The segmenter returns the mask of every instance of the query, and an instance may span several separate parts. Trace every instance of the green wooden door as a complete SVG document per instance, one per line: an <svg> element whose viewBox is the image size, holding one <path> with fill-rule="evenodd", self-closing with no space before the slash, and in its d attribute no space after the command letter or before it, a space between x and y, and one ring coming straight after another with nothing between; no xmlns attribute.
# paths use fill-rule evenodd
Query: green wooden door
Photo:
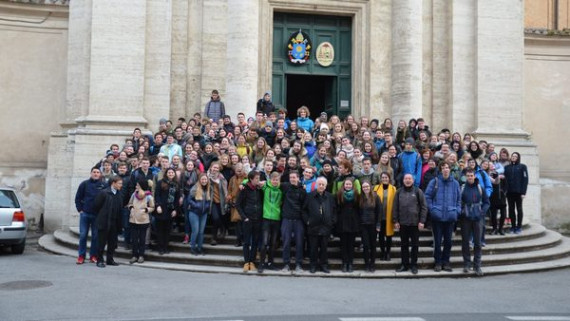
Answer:
<svg viewBox="0 0 570 321"><path fill-rule="evenodd" d="M352 19L348 17L294 14L275 12L274 17L272 79L273 102L278 106L287 107L287 86L286 75L329 76L331 77L322 77L325 86L322 109L328 113L343 116L351 112L351 54L352 38L351 27ZM312 42L311 58L304 64L294 64L289 61L287 55L287 47L289 43L291 34L300 30L308 34ZM324 67L319 64L315 57L317 46L323 42L330 42L334 48L334 60L330 66ZM313 118L319 115L312 114ZM291 119L296 116L290 115Z"/></svg>

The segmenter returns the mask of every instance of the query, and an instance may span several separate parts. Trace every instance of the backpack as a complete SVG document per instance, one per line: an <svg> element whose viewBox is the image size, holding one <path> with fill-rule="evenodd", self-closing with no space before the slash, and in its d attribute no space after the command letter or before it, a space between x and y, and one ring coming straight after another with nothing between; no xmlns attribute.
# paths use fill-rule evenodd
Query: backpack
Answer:
<svg viewBox="0 0 570 321"><path fill-rule="evenodd" d="M477 183L477 185L479 193L480 201L477 203L472 203L471 205L463 204L462 209L461 215L465 217L473 219L479 216L481 212L482 201L483 197L483 191L479 183ZM465 183L461 188L461 196L463 195L465 187Z"/></svg>

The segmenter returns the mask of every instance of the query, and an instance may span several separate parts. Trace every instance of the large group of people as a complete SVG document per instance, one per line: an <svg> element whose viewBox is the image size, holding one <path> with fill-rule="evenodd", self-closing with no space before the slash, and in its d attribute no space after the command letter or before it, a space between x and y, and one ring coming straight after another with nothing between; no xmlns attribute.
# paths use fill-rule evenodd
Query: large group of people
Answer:
<svg viewBox="0 0 570 321"><path fill-rule="evenodd" d="M104 156L91 170L90 178L79 184L76 196L76 206L80 216L80 235L78 264L85 263L87 234L91 228L92 242L89 260L101 267L116 265L113 256L119 234L123 236L127 247L132 249L131 264L144 262L146 250L152 249L163 255L168 254L171 230L185 234L183 240L193 255L205 255L204 234L207 223L212 227L210 243L214 247L232 231L236 237L236 246L243 248L244 272L282 269L288 271L303 272L303 258L309 256L309 271L329 273L329 240L339 237L343 272L354 271L354 250L361 250L366 271L375 272L376 260L391 261L392 236L397 230L401 239L401 264L397 271L417 274L419 238L421 229L431 229L433 238L434 271L452 271L450 255L454 230L461 229L464 272L481 275L481 248L485 246L486 218L490 216L491 234L522 233L523 203L528 183L528 173L519 153L502 148L497 152L493 143L475 139L471 134L431 129L422 118L398 121L395 126L389 117L382 121L349 115L342 119L324 112L312 119L308 107L301 106L294 117L288 117L286 109L274 107L269 91L257 102L257 112L253 118L239 112L235 123L227 113L218 91L214 90L202 113L196 113L189 119L181 117L175 122L160 118L158 131L150 135L135 127L132 137L111 146ZM282 247L282 265L276 266L275 257L278 246ZM506 229L507 207L509 224Z"/></svg>

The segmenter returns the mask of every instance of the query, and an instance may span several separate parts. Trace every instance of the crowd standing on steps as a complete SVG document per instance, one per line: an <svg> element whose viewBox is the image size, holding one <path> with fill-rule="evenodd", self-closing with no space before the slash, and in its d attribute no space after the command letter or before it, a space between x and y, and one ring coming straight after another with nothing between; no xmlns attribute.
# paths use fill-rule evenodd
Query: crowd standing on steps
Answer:
<svg viewBox="0 0 570 321"><path fill-rule="evenodd" d="M173 121L161 118L156 134L135 127L132 137L111 145L91 170L90 177L78 186L75 201L79 217L80 236L77 264L85 264L89 230L92 240L88 261L103 267L116 264L114 257L120 235L131 254L130 264L144 264L149 250L161 255L169 255L174 241L186 244L191 255L205 255L221 242L226 242L230 233L235 235L235 246L243 249L243 273L280 269L285 272L304 273L303 260L308 257L308 271L328 273L337 263L330 264L329 255L334 247L339 247L341 272L351 273L357 268L361 250L365 272L374 273L379 266L376 261L392 261L392 239L398 231L401 248L401 263L396 272L419 273L418 256L420 235L425 229L433 231L433 271L453 271L450 259L454 230L461 229L464 272L482 276L482 249L485 245L486 217L490 218L492 235L521 234L523 227L523 203L528 187L528 171L519 154L503 148L496 152L494 144L444 128L438 131L430 127L423 118L398 121L396 127L390 118L380 120L348 115L344 118L324 112L314 119L308 106L299 107L296 114L289 117L285 109L274 106L269 90L258 100L255 116L238 113L235 123L227 113L219 92L214 89L202 112ZM210 225L209 237L204 235Z"/></svg>

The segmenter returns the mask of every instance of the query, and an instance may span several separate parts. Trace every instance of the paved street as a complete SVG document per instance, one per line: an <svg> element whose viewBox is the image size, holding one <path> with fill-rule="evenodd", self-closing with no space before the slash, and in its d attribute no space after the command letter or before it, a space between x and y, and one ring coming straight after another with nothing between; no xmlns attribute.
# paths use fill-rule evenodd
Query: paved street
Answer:
<svg viewBox="0 0 570 321"><path fill-rule="evenodd" d="M518 274L466 279L422 279L378 280L269 277L180 272L127 266L111 267L100 269L91 264L76 266L73 258L53 255L28 247L24 256L13 255L6 251L0 252L0 320L245 320L327 320L350 321L409 321L516 320L570 321L570 269L532 274Z"/></svg>

